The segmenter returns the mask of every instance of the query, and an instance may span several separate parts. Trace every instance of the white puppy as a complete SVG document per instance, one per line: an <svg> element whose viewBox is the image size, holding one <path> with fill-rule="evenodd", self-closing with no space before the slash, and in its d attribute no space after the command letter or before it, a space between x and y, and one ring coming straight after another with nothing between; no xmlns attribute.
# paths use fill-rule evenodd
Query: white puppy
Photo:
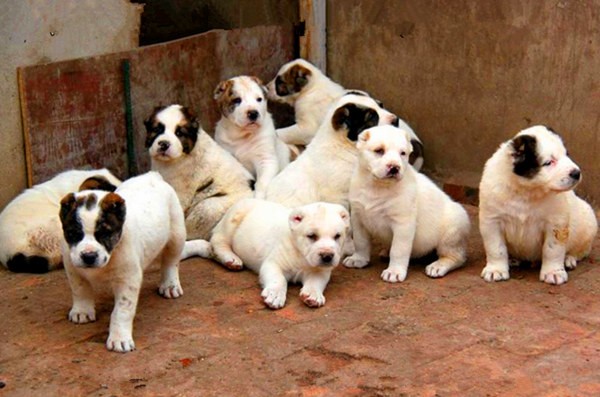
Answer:
<svg viewBox="0 0 600 397"><path fill-rule="evenodd" d="M146 145L151 157L152 169L159 172L162 176L176 191L184 211L188 239L209 239L212 230L231 205L243 198L252 197L252 175L229 153L215 142L201 127L198 121L186 108L179 105L172 105L165 107L158 107L145 122L147 133ZM209 256L208 242L201 256Z"/></svg>
<svg viewBox="0 0 600 397"><path fill-rule="evenodd" d="M353 234L356 251L352 256L344 260L344 266L362 268L369 263L371 252L371 237L390 248L390 264L381 274L382 280L393 283L405 280L410 259L424 256L436 250L439 259L427 266L424 272L431 277L441 277L464 264L466 257L466 241L470 228L469 216L461 205L453 201L427 177L415 171L407 160L412 149L408 132L389 126L382 126L369 129L360 134L358 139L359 159L352 178L349 196L351 204Z"/></svg>
<svg viewBox="0 0 600 397"><path fill-rule="evenodd" d="M179 258L185 242L185 229L183 212L175 192L155 171L125 181L114 193L91 190L68 194L61 202L60 217L64 233L63 258L73 297L73 305L68 318L75 323L87 323L96 319L93 286L109 285L114 293L114 309L111 317L107 349L126 353L136 348L131 333L144 271L148 266L156 262L161 264L162 278L158 291L164 298L178 298L183 294L178 275Z"/></svg>
<svg viewBox="0 0 600 397"><path fill-rule="evenodd" d="M60 200L67 194L74 191L92 188L114 191L121 182L106 169L85 171L81 170L73 170L62 172L50 180L27 189L9 203L0 214L0 262L10 270L14 272L44 273L62 266L61 246L62 234L59 216Z"/></svg>
<svg viewBox="0 0 600 397"><path fill-rule="evenodd" d="M211 241L216 259L229 269L238 270L244 265L258 273L263 290L261 294L266 305L273 309L279 309L285 305L288 282L301 282L303 286L300 292L300 297L305 304L311 307L319 307L325 304L324 291L330 278L333 268L338 265L341 257L341 250L349 228L349 215L347 210L341 206L327 203L316 203L291 209L278 204L256 199L248 199L240 202L231 208L215 229Z"/></svg>
<svg viewBox="0 0 600 397"><path fill-rule="evenodd" d="M214 97L220 109L222 116L215 128L215 141L236 157L248 171L252 173L256 179L255 194L256 198L264 198L267 186L277 173L284 168L297 153L292 153L291 149L281 140L276 135L272 118L267 109L267 102L265 98L265 89L258 77L241 76L220 82L214 93Z"/></svg>
<svg viewBox="0 0 600 397"><path fill-rule="evenodd" d="M503 143L485 165L480 185L479 223L488 261L481 275L486 281L508 280L509 276L509 255L518 260L541 261L540 280L552 284L563 284L569 279L566 270L575 268L578 260L588 255L597 230L597 220L590 205L575 195L573 189L581 179L580 169L569 157L561 139L555 132L544 126L534 126L521 131L513 139Z"/></svg>

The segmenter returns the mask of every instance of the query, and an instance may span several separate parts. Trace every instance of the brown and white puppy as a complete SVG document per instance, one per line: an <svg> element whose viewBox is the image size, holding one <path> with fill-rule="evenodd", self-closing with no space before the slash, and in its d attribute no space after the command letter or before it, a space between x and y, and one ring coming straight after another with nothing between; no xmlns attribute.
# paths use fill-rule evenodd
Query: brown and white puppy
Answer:
<svg viewBox="0 0 600 397"><path fill-rule="evenodd" d="M0 262L13 272L44 273L54 269L62 267L61 245L62 235L59 215L60 201L67 193L91 188L112 191L120 184L119 180L106 169L98 170L73 170L62 172L49 180L24 191L7 205L0 215Z"/></svg>
<svg viewBox="0 0 600 397"><path fill-rule="evenodd" d="M162 176L176 191L184 211L188 239L209 239L213 228L231 205L243 198L254 196L251 187L253 180L252 176L231 154L217 144L201 127L198 120L186 108L178 105L156 108L152 114L145 122L147 133L146 145L151 157L152 169L159 172Z"/></svg>
<svg viewBox="0 0 600 397"><path fill-rule="evenodd" d="M562 284L568 281L567 269L575 268L578 260L588 255L598 227L594 212L590 205L576 195L572 190L581 181L581 171L568 155L561 138L552 130L547 127L539 125L522 130L512 139L503 143L485 165L480 185L479 221L487 258L487 263L481 275L488 282L509 279L509 255L518 260L541 261L540 280L550 284Z"/></svg>
<svg viewBox="0 0 600 397"><path fill-rule="evenodd" d="M63 260L72 292L73 305L68 318L75 323L85 323L95 321L94 286L109 285L114 294L114 305L106 348L118 352L128 352L136 347L131 333L144 271L148 266L156 262L161 264L162 279L158 289L159 294L166 298L179 298L183 293L178 276L178 266L186 235L182 208L175 192L157 172L150 172L126 181L113 193L91 190L68 194L61 201L60 217L64 238L62 246Z"/></svg>
<svg viewBox="0 0 600 397"><path fill-rule="evenodd" d="M220 82L215 90L214 96L222 115L215 128L215 141L237 158L242 164L256 178L255 193L256 198L264 198L267 186L277 173L287 165L292 157L291 149L276 136L275 129L272 118L267 109L267 102L265 98L265 89L258 77L248 76L240 76Z"/></svg>

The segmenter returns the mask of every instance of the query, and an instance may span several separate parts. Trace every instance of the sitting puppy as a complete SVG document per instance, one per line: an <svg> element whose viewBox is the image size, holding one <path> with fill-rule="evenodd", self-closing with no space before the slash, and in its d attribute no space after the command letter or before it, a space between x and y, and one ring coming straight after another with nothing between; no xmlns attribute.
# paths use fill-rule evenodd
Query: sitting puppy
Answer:
<svg viewBox="0 0 600 397"><path fill-rule="evenodd" d="M63 258L73 297L73 305L68 318L75 323L85 323L96 320L92 287L102 284L109 284L114 294L115 304L111 319L108 339L106 343L108 350L127 352L136 348L131 333L144 271L150 264L157 262L161 264L162 278L158 291L164 298L178 298L183 294L178 275L179 258L183 248L186 236L183 213L175 191L154 171L125 181L114 193L91 190L68 194L61 202L60 217L64 234L63 249Z"/></svg>
<svg viewBox="0 0 600 397"><path fill-rule="evenodd" d="M257 198L264 198L267 186L279 171L283 169L298 152L294 152L276 136L272 118L267 109L267 102L264 97L265 91L261 81L257 77L239 76L219 83L213 96L217 102L222 115L215 128L215 141L236 157L248 171L252 173L256 179L255 194Z"/></svg>
<svg viewBox="0 0 600 397"><path fill-rule="evenodd" d="M325 122L321 126L315 137L303 153L274 178L267 190L267 199L291 207L321 201L341 204L349 208L347 199L350 180L357 157L356 141L359 133L368 128L378 125L392 124L397 126L400 121L397 116L380 107L372 97L351 94L343 96L331 107Z"/></svg>
<svg viewBox="0 0 600 397"><path fill-rule="evenodd" d="M159 172L162 176L176 191L184 211L188 239L209 239L211 231L231 205L243 198L254 196L251 187L253 179L247 170L229 153L215 142L200 126L196 118L185 108L179 105L156 108L154 112L145 122L147 133L146 145L150 151L152 169Z"/></svg>
<svg viewBox="0 0 600 397"><path fill-rule="evenodd" d="M349 228L349 215L346 209L338 205L326 203L315 203L290 210L278 204L256 199L247 199L238 203L230 209L215 229L211 241L216 259L229 269L238 270L244 265L258 273L263 290L261 294L265 304L272 309L282 308L285 303L288 282L301 282L303 286L299 296L308 307L319 307L325 304L324 291L330 278L333 268L338 265L341 255L341 250Z"/></svg>
<svg viewBox="0 0 600 397"><path fill-rule="evenodd" d="M371 237L390 248L390 264L381 274L382 280L393 283L405 281L410 258L422 257L436 250L439 259L426 267L425 272L429 277L441 277L464 264L466 257L466 241L470 227L468 215L462 206L452 200L425 176L415 171L407 160L411 151L410 134L405 131L389 126L370 128L359 135L357 145L359 152L359 160L352 177L349 195L351 204L353 236L356 252L344 260L344 266L362 268L369 263L371 252Z"/></svg>
<svg viewBox="0 0 600 397"><path fill-rule="evenodd" d="M85 171L75 170L66 171L45 182L26 190L10 202L4 209L0 215L0 262L10 270L14 272L44 273L62 266L61 245L62 236L59 216L60 200L68 193L83 189L93 188L114 191L121 182L106 169Z"/></svg>
<svg viewBox="0 0 600 397"><path fill-rule="evenodd" d="M550 284L563 284L569 279L566 270L575 268L578 260L588 255L597 230L597 220L590 205L576 196L572 189L577 185L581 178L580 169L569 157L561 139L555 132L544 126L534 126L521 131L513 139L503 143L485 165L480 185L479 223L488 262L480 275L488 282L509 279L509 255L518 260L541 261L540 280Z"/></svg>

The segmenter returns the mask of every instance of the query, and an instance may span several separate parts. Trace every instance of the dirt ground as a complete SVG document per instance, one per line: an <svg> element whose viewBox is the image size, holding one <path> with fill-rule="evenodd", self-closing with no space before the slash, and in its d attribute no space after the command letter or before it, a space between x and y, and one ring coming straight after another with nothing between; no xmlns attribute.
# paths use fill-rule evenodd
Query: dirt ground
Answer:
<svg viewBox="0 0 600 397"><path fill-rule="evenodd" d="M406 282L396 285L386 284L378 278L385 265L378 262L363 270L337 268L326 291L327 304L321 309L308 309L298 298L299 286L290 286L286 308L278 311L267 310L260 301L257 277L249 271L231 272L207 260L191 259L181 264L181 277L185 295L177 300L162 299L155 291L160 274L156 268L146 274L135 323L134 336L138 350L127 354L110 353L104 348L112 304L110 295L103 293L97 303L97 322L80 326L67 322L71 299L67 281L63 270L39 276L0 272L0 287L3 293L0 351L0 396L396 396L600 396L600 267L600 245L597 240L592 256L569 274L569 282L562 286L550 286L538 281L538 269L515 268L509 281L488 285L479 276L485 258L477 226L476 207L467 207L473 221L467 265L442 279L428 279L423 264L412 264Z"/></svg>

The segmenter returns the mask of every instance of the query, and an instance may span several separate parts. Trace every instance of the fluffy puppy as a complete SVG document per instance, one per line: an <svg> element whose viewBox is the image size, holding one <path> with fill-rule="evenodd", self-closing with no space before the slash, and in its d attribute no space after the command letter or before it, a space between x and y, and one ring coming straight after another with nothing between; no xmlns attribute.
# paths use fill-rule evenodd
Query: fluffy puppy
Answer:
<svg viewBox="0 0 600 397"><path fill-rule="evenodd" d="M578 260L588 255L598 227L594 212L588 203L576 196L572 189L581 181L581 170L569 157L561 139L555 132L547 127L539 125L522 130L512 139L502 144L485 165L480 185L479 223L488 262L480 275L488 282L509 279L509 255L518 260L541 261L540 280L550 284L563 284L569 279L566 270L575 268Z"/></svg>
<svg viewBox="0 0 600 397"><path fill-rule="evenodd" d="M114 191L121 182L106 169L85 171L77 170L66 171L57 175L50 180L27 189L9 203L0 214L0 262L12 272L44 273L62 266L61 245L62 236L59 216L60 200L68 193L79 190L91 188Z"/></svg>
<svg viewBox="0 0 600 397"><path fill-rule="evenodd" d="M154 171L125 181L114 193L91 190L68 194L61 202L60 216L64 237L62 250L64 262L73 297L73 305L68 318L75 323L87 323L96 319L93 293L93 287L100 285L109 285L114 293L115 305L111 317L108 340L105 344L109 351L128 352L136 347L131 333L144 271L149 265L156 262L161 264L162 278L158 291L164 298L179 298L183 293L178 276L178 264L186 236L183 212L175 191Z"/></svg>
<svg viewBox="0 0 600 397"><path fill-rule="evenodd" d="M405 281L410 258L422 257L436 250L439 259L425 267L425 273L431 277L441 277L464 264L466 257L465 243L470 227L468 215L461 205L453 201L428 178L414 170L408 160L411 151L410 134L406 131L390 126L370 128L359 135L357 145L359 152L359 160L352 176L349 197L351 204L353 237L356 250L354 254L344 260L344 266L361 268L369 264L372 238L390 248L390 263L381 275L382 280L393 283Z"/></svg>
<svg viewBox="0 0 600 397"><path fill-rule="evenodd" d="M331 107L327 116L313 140L301 155L274 178L267 190L267 199L292 207L319 201L335 203L349 207L347 198L350 180L357 157L356 141L359 133L368 128L378 125L392 124L397 126L400 121L398 117L379 106L373 98L367 96L351 94L343 96Z"/></svg>
<svg viewBox="0 0 600 397"><path fill-rule="evenodd" d="M222 116L215 127L215 141L236 157L242 164L256 178L255 193L256 198L264 198L267 186L277 173L289 163L293 153L290 148L276 136L275 129L271 115L267 110L267 102L265 98L265 89L258 77L240 76L219 83L214 93L214 97L219 107Z"/></svg>
<svg viewBox="0 0 600 397"><path fill-rule="evenodd" d="M157 107L151 116L145 120L147 135L146 142L151 158L152 169L158 172L176 191L184 211L188 239L209 239L211 231L231 205L243 198L254 196L251 187L253 180L252 175L229 153L215 142L201 127L198 121L186 108L179 105L172 105L165 107Z"/></svg>
<svg viewBox="0 0 600 397"><path fill-rule="evenodd" d="M310 307L319 307L325 304L324 291L330 278L333 268L339 264L342 249L349 227L349 215L347 210L341 206L327 203L316 203L291 209L278 204L256 199L248 199L240 202L231 208L215 229L211 241L216 259L229 269L240 270L244 265L259 274L260 283L263 288L261 295L266 305L273 309L281 309L285 305L288 282L299 282L303 284L300 294L301 300Z"/></svg>

